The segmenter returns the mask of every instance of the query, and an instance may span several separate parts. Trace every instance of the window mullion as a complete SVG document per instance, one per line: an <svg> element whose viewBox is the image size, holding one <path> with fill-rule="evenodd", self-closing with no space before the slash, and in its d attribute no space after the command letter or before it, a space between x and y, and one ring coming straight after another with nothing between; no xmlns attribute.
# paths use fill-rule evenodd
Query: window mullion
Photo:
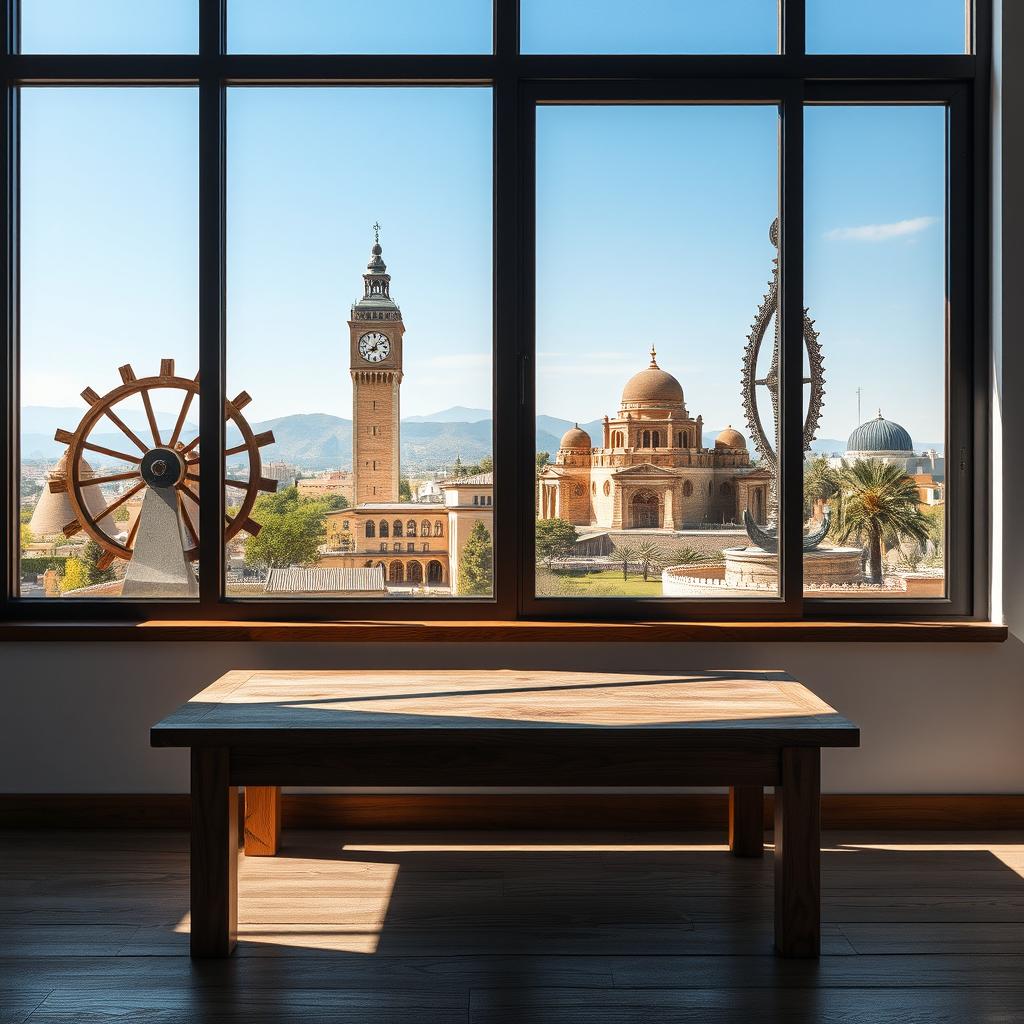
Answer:
<svg viewBox="0 0 1024 1024"><path fill-rule="evenodd" d="M780 388L778 471L782 585L780 593L790 613L795 616L801 615L803 586L802 516L804 455L803 374L803 244L803 87L801 82L788 89L782 105L781 147L780 288L779 314L781 319Z"/></svg>
<svg viewBox="0 0 1024 1024"><path fill-rule="evenodd" d="M806 19L806 0L779 0L779 11L780 25L779 30L780 52L786 56L803 58L806 51L806 35L805 31Z"/></svg>
<svg viewBox="0 0 1024 1024"><path fill-rule="evenodd" d="M225 351L224 334L225 230L225 95L218 68L225 41L225 0L200 0L200 55L203 68L199 88L199 289L200 447L200 477L213 483L202 488L200 498L200 605L204 615L214 614L223 589L224 448Z"/></svg>

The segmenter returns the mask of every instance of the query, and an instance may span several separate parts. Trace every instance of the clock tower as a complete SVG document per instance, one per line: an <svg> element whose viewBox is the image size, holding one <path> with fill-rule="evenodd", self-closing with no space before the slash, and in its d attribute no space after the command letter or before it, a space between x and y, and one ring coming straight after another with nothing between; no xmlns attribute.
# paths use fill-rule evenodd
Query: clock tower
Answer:
<svg viewBox="0 0 1024 1024"><path fill-rule="evenodd" d="M402 357L404 326L400 309L390 296L390 281L379 240L379 224L374 224L375 240L364 278L364 296L352 305L350 323L350 369L353 398L353 482L354 504L399 501L400 448L400 387L403 376Z"/></svg>

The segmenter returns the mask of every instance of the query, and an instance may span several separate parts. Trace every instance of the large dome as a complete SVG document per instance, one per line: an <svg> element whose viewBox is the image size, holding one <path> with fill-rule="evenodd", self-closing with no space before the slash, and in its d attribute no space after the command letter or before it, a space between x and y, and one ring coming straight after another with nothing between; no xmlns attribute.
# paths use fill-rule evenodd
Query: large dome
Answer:
<svg viewBox="0 0 1024 1024"><path fill-rule="evenodd" d="M630 404L648 403L682 405L684 400L683 389L675 377L659 368L656 362L656 353L652 347L650 366L629 379L624 388L621 401L623 405Z"/></svg>
<svg viewBox="0 0 1024 1024"><path fill-rule="evenodd" d="M847 444L847 452L914 452L912 438L906 429L899 424L884 418L879 410L877 417L860 425L850 434Z"/></svg>
<svg viewBox="0 0 1024 1024"><path fill-rule="evenodd" d="M563 435L560 442L560 449L590 450L593 445L590 435L576 424Z"/></svg>
<svg viewBox="0 0 1024 1024"><path fill-rule="evenodd" d="M716 449L747 449L746 441L742 434L734 429L729 425L726 429L720 432L715 439L715 445Z"/></svg>

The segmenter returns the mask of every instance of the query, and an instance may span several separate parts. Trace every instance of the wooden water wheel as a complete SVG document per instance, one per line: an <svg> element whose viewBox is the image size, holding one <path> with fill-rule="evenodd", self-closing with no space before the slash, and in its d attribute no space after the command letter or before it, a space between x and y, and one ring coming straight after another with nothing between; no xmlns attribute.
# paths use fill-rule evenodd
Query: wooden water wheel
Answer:
<svg viewBox="0 0 1024 1024"><path fill-rule="evenodd" d="M116 558L130 560L142 516L137 518L123 543L103 530L99 524L127 501L149 487L175 488L178 506L189 542L184 552L190 562L198 558L199 545L198 522L200 473L199 436L184 440L186 419L199 390L199 378L176 377L173 359L163 359L157 376L137 378L130 364L119 367L122 384L102 396L89 387L80 394L90 407L74 432L58 429L54 439L68 446L66 478L50 480L49 487L55 493L66 492L76 517L62 528L66 538L83 531L104 549L97 567L108 568ZM275 442L271 430L255 435L241 411L252 400L244 391L224 405L225 421L235 426L243 441L225 451L225 457L246 454L249 470L247 479L224 479L225 486L244 492L236 514L225 514L225 543L243 530L256 536L261 526L248 517L260 491L276 492L278 481L262 477L260 448ZM167 437L162 436L152 404L153 391L183 391L178 419ZM128 426L117 408L137 395L141 398L152 439L148 443ZM82 473L86 452L94 452L129 464L131 469L107 475ZM103 446L89 440L97 425L106 420L119 429L128 442L129 452ZM84 489L122 481L128 486L115 500L97 510L97 502L85 502Z"/></svg>

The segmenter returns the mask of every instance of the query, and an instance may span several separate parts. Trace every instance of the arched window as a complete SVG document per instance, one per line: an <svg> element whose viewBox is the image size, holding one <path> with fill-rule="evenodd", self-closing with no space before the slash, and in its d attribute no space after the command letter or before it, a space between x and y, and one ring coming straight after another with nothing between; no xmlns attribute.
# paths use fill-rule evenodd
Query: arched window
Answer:
<svg viewBox="0 0 1024 1024"><path fill-rule="evenodd" d="M367 521L365 524L365 537L369 539L370 538L374 538L376 532L375 527L375 523L372 521Z"/></svg>
<svg viewBox="0 0 1024 1024"><path fill-rule="evenodd" d="M387 521L381 520L379 525L379 537L385 538L389 536L389 527Z"/></svg>
<svg viewBox="0 0 1024 1024"><path fill-rule="evenodd" d="M428 520L423 520L420 525L420 535L423 537L429 537L431 533L430 524Z"/></svg>
<svg viewBox="0 0 1024 1024"><path fill-rule="evenodd" d="M415 520L410 519L406 525L406 537L416 538L416 525Z"/></svg>
<svg viewBox="0 0 1024 1024"><path fill-rule="evenodd" d="M403 537L403 525L401 520L394 520L392 528L392 535L395 537Z"/></svg>
<svg viewBox="0 0 1024 1024"><path fill-rule="evenodd" d="M650 448L650 432L645 430L642 435L642 448Z"/></svg>
<svg viewBox="0 0 1024 1024"><path fill-rule="evenodd" d="M441 520L437 520L434 524L434 537L443 537L443 525Z"/></svg>
<svg viewBox="0 0 1024 1024"><path fill-rule="evenodd" d="M389 573L389 582L394 583L403 583L405 579L404 567L402 562L398 561L391 562Z"/></svg>
<svg viewBox="0 0 1024 1024"><path fill-rule="evenodd" d="M423 580L423 569L422 564L418 561L410 561L407 566L407 581L412 584L422 584Z"/></svg>
<svg viewBox="0 0 1024 1024"><path fill-rule="evenodd" d="M692 496L693 492L693 488L692 484L690 480L685 480L683 484L683 490L682 492L684 497L688 497Z"/></svg>
<svg viewBox="0 0 1024 1024"><path fill-rule="evenodd" d="M713 483L709 480L707 487L707 491L708 495L712 495L713 493Z"/></svg>

